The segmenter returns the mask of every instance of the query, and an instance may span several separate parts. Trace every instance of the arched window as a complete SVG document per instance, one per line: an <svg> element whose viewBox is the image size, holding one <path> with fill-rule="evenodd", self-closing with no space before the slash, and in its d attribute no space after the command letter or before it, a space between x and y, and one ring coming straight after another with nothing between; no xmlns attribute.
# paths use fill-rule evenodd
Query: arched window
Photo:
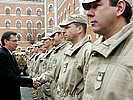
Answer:
<svg viewBox="0 0 133 100"><path fill-rule="evenodd" d="M29 15L30 17L31 13L31 11L28 7L27 11L27 15Z"/></svg>
<svg viewBox="0 0 133 100"><path fill-rule="evenodd" d="M8 19L6 22L6 28L10 28L10 21Z"/></svg>
<svg viewBox="0 0 133 100"><path fill-rule="evenodd" d="M76 7L75 8L76 4L75 6L75 0L73 0L73 3L74 11Z"/></svg>
<svg viewBox="0 0 133 100"><path fill-rule="evenodd" d="M6 8L6 15L9 15L10 13L10 9L8 8Z"/></svg>
<svg viewBox="0 0 133 100"><path fill-rule="evenodd" d="M38 35L38 41L41 41L42 36L40 35Z"/></svg>
<svg viewBox="0 0 133 100"><path fill-rule="evenodd" d="M69 14L71 13L71 9L70 5L68 6Z"/></svg>
<svg viewBox="0 0 133 100"><path fill-rule="evenodd" d="M31 21L28 21L27 24L27 28L30 29L31 27Z"/></svg>
<svg viewBox="0 0 133 100"><path fill-rule="evenodd" d="M41 16L41 9L38 9L37 11L37 15L40 16Z"/></svg>
<svg viewBox="0 0 133 100"><path fill-rule="evenodd" d="M53 26L53 20L54 19L50 18L49 23L50 26Z"/></svg>
<svg viewBox="0 0 133 100"><path fill-rule="evenodd" d="M17 15L20 15L20 10L21 12L20 8L17 8Z"/></svg>
<svg viewBox="0 0 133 100"><path fill-rule="evenodd" d="M31 41L32 35L31 34L27 34L27 41Z"/></svg>
<svg viewBox="0 0 133 100"><path fill-rule="evenodd" d="M42 28L41 27L41 22L39 20L37 24L38 29Z"/></svg>
<svg viewBox="0 0 133 100"><path fill-rule="evenodd" d="M51 4L49 7L49 12L52 12L53 10L53 6Z"/></svg>
<svg viewBox="0 0 133 100"><path fill-rule="evenodd" d="M21 35L19 34L17 34L18 41L21 41Z"/></svg>
<svg viewBox="0 0 133 100"><path fill-rule="evenodd" d="M20 28L21 26L21 22L19 21L17 21L17 28Z"/></svg>

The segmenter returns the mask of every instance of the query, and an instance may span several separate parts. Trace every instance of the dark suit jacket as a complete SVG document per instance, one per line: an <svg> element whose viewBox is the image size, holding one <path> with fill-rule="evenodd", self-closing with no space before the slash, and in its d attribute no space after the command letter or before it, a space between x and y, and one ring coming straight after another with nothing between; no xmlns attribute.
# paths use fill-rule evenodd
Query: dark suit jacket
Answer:
<svg viewBox="0 0 133 100"><path fill-rule="evenodd" d="M15 59L13 59L13 58L9 51L4 47L3 46L0 50L0 98L3 98L3 100L21 100L20 91L20 86L28 87L32 87L33 86L33 82L32 79L26 78L22 78L21 79L19 70L18 65Z"/></svg>

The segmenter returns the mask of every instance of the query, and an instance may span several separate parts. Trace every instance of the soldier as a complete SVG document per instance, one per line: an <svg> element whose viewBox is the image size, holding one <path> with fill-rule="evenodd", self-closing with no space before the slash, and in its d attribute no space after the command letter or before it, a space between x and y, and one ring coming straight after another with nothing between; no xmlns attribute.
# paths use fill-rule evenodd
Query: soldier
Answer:
<svg viewBox="0 0 133 100"><path fill-rule="evenodd" d="M65 21L59 25L64 28L63 30L63 34L66 39L67 40L72 42L72 47L65 51L65 56L61 63L60 64L57 68L60 68L60 70L55 72L56 76L57 74L58 76L56 80L56 87L57 91L56 100L82 100L83 91L84 87L83 74L85 74L85 70L84 67L87 63L87 60L89 56L90 52L91 44L87 36L85 36L86 34L86 30L87 26L86 21L86 17L83 15L68 15ZM44 76L43 78L45 81L50 79L47 79L47 76ZM56 72L60 72L58 73L56 73Z"/></svg>
<svg viewBox="0 0 133 100"><path fill-rule="evenodd" d="M36 57L40 54L39 51L39 46L36 42L36 44L33 44L34 50L34 55L31 57L30 62L30 69L29 74L32 79L33 76L33 70L35 66L33 65L35 65L35 61Z"/></svg>
<svg viewBox="0 0 133 100"><path fill-rule="evenodd" d="M30 67L32 55L34 58L33 52L34 54L34 50L33 47L30 47L29 51L29 55L26 56L27 69L27 70L28 75L30 71Z"/></svg>
<svg viewBox="0 0 133 100"><path fill-rule="evenodd" d="M50 82L51 95L53 99L56 99L56 84L58 77L58 75L60 71L60 66L59 66L61 62L64 58L64 52L69 48L71 47L71 43L65 40L63 33L62 34L63 29L59 26L55 27L54 26L53 33L51 34L51 38L53 38L54 42L54 46L55 46L53 51L50 57L49 63L48 66L50 70L44 73L40 76L41 80L40 80L42 84L44 84L46 80L42 78L45 77L43 78L47 77Z"/></svg>
<svg viewBox="0 0 133 100"><path fill-rule="evenodd" d="M48 64L48 62L52 52L53 52L53 42L51 38L50 38L48 34L47 36L42 38L44 45L44 46L47 50L42 58L40 58L40 62L38 71L38 75L36 76L40 76L40 75L48 70L49 70L47 66ZM50 84L48 83L46 83L41 86L37 88L38 98L41 100L48 100L46 99L51 100L50 89Z"/></svg>
<svg viewBox="0 0 133 100"><path fill-rule="evenodd" d="M40 47L40 54L37 60L36 61L36 67L34 73L35 71L34 76L34 77L38 77L39 72L40 74L39 69L40 63L40 59L44 56L47 49L45 47L44 42L43 44L41 40Z"/></svg>
<svg viewBox="0 0 133 100"><path fill-rule="evenodd" d="M40 66L38 71L38 75L36 76L39 76L48 69L46 68L48 63L49 58L53 50L53 42L48 34L47 36L42 38L44 45L45 50L46 49L45 53L40 59L40 65L38 66Z"/></svg>
<svg viewBox="0 0 133 100"><path fill-rule="evenodd" d="M86 15L90 17L90 21L94 32L102 36L93 44L91 52L90 59L88 64L89 68L86 79L84 93L83 100L133 100L133 48L133 22L129 22L132 16L132 12L131 1L133 0L84 0L83 5L84 9L87 10Z"/></svg>
<svg viewBox="0 0 133 100"><path fill-rule="evenodd" d="M60 26L64 28L63 32L65 37L66 37L66 40L71 41L73 45L72 46L70 49L65 52L66 57L65 58L61 65L61 68L58 80L58 84L57 89L58 100L63 100L61 99L68 100L82 100L82 96L84 87L84 82L83 78L85 73L84 65L85 66L87 62L87 59L90 53L91 43L90 44L89 39L86 35L86 30L87 26L86 21L86 17L83 15L68 15L66 19L63 23L60 24Z"/></svg>

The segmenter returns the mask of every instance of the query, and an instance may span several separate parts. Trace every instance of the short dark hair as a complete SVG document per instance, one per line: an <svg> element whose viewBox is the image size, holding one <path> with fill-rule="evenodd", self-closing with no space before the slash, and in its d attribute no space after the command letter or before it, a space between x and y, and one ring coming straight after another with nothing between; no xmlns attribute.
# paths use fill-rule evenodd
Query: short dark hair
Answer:
<svg viewBox="0 0 133 100"><path fill-rule="evenodd" d="M2 36L1 39L2 46L5 46L4 40L7 39L5 40L10 40L11 36L10 38L10 35L15 35L16 37L17 33L10 31L5 32Z"/></svg>
<svg viewBox="0 0 133 100"><path fill-rule="evenodd" d="M127 23L130 23L130 20L132 16L132 8L130 4L125 0L124 0L126 4L126 7L124 13L122 15L125 19ZM119 0L109 0L111 5L112 6L116 6Z"/></svg>
<svg viewBox="0 0 133 100"><path fill-rule="evenodd" d="M83 26L84 34L86 34L87 26L87 24L78 22L73 22L73 23L76 27L81 26Z"/></svg>

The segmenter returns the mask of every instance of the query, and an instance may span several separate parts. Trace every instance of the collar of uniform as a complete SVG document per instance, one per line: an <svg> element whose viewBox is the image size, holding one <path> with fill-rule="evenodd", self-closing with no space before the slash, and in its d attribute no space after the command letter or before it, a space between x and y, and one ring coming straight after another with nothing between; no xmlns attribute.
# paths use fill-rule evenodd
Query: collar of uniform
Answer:
<svg viewBox="0 0 133 100"><path fill-rule="evenodd" d="M86 43L90 41L88 37L89 36L85 36L84 38L70 48L64 53L67 55L72 56L74 53L76 51L80 48Z"/></svg>
<svg viewBox="0 0 133 100"><path fill-rule="evenodd" d="M55 47L55 52L59 50L60 48L68 43L68 41L63 41L65 42L62 42L58 45Z"/></svg>
<svg viewBox="0 0 133 100"><path fill-rule="evenodd" d="M102 43L103 37L102 36L98 39L99 40L95 42L92 47L92 53L94 51L98 52L104 56L104 57L108 57L115 48L123 41L131 34L133 33L133 29L132 25L133 27L133 22L130 23L125 26L117 33L110 38L106 40L103 42Z"/></svg>
<svg viewBox="0 0 133 100"><path fill-rule="evenodd" d="M47 57L51 54L54 49L53 47L52 49L51 49L46 53L44 57L46 58Z"/></svg>

